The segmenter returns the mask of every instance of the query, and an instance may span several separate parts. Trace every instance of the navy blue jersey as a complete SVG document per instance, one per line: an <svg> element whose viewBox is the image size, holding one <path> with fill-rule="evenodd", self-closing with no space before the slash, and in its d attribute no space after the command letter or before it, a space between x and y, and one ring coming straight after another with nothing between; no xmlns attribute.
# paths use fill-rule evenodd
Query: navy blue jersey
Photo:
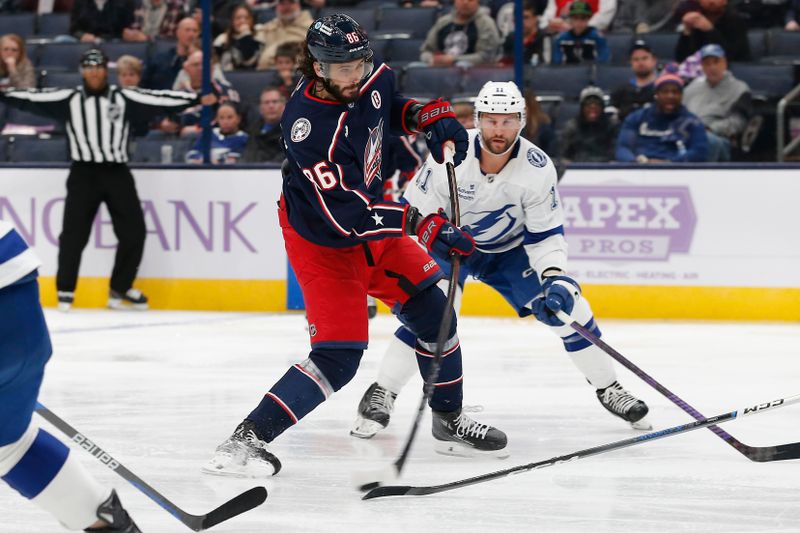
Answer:
<svg viewBox="0 0 800 533"><path fill-rule="evenodd" d="M335 247L353 246L361 241L403 236L406 205L383 200L383 151L389 135L413 134L404 123L405 111L414 101L397 93L394 72L382 63L362 86L359 99L351 105L317 98L312 91L314 80L304 79L295 91L287 104L281 122L289 169L284 177L283 190L290 225L304 238L319 245Z"/></svg>

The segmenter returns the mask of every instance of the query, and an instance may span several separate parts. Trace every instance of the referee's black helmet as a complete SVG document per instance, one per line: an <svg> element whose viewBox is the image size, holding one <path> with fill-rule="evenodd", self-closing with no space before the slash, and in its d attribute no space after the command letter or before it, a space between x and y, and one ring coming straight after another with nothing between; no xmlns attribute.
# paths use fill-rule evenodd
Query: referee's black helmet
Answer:
<svg viewBox="0 0 800 533"><path fill-rule="evenodd" d="M102 50L96 48L92 48L83 53L80 59L80 67L93 66L107 66L108 59Z"/></svg>
<svg viewBox="0 0 800 533"><path fill-rule="evenodd" d="M317 61L321 63L344 63L361 59L369 60L372 56L367 33L354 19L345 14L332 14L318 19L311 25L307 33L307 45L310 55Z"/></svg>

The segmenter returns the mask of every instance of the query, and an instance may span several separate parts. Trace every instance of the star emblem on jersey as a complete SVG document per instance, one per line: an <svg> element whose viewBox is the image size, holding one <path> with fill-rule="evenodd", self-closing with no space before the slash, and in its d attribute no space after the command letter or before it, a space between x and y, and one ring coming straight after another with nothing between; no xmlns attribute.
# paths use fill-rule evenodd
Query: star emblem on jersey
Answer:
<svg viewBox="0 0 800 533"><path fill-rule="evenodd" d="M290 137L293 142L300 142L307 138L310 134L311 128L311 124L309 120L305 118L298 118L292 126Z"/></svg>
<svg viewBox="0 0 800 533"><path fill-rule="evenodd" d="M383 217L378 214L379 213L374 213L372 217L375 222L376 226L381 225L383 225Z"/></svg>

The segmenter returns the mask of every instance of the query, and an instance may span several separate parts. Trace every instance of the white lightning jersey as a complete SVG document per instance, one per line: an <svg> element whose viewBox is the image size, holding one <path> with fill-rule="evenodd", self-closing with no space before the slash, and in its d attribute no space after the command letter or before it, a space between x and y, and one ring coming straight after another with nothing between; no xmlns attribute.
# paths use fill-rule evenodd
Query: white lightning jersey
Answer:
<svg viewBox="0 0 800 533"><path fill-rule="evenodd" d="M457 182L462 226L468 226L480 251L488 253L500 253L524 244L532 266L539 275L552 266L566 271L567 246L563 236L563 211L556 186L557 174L551 159L534 144L520 137L507 164L498 174L483 174L479 160L481 148L477 130L468 130L470 142L465 160L455 169ZM437 164L430 155L404 193L405 200L418 209L423 216L443 208L451 217L448 184L445 166Z"/></svg>
<svg viewBox="0 0 800 533"><path fill-rule="evenodd" d="M0 220L0 289L14 283L39 267L40 262L34 253L10 223Z"/></svg>

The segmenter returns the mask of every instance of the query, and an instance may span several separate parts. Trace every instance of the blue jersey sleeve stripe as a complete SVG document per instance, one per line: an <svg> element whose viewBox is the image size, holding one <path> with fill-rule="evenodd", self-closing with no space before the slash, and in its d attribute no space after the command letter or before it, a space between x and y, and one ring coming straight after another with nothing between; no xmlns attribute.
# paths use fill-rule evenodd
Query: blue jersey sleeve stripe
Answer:
<svg viewBox="0 0 800 533"><path fill-rule="evenodd" d="M13 229L0 238L0 264L4 263L21 254L28 248L27 244L17 232Z"/></svg>
<svg viewBox="0 0 800 533"><path fill-rule="evenodd" d="M70 450L57 439L45 431L40 429L33 443L20 460L2 479L27 499L32 499L39 495L50 483L56 476L66 461Z"/></svg>
<svg viewBox="0 0 800 533"><path fill-rule="evenodd" d="M536 233L530 232L526 229L524 233L524 237L523 244L536 244L542 241L551 236L556 235L564 235L563 225L559 226L543 232L538 232Z"/></svg>

